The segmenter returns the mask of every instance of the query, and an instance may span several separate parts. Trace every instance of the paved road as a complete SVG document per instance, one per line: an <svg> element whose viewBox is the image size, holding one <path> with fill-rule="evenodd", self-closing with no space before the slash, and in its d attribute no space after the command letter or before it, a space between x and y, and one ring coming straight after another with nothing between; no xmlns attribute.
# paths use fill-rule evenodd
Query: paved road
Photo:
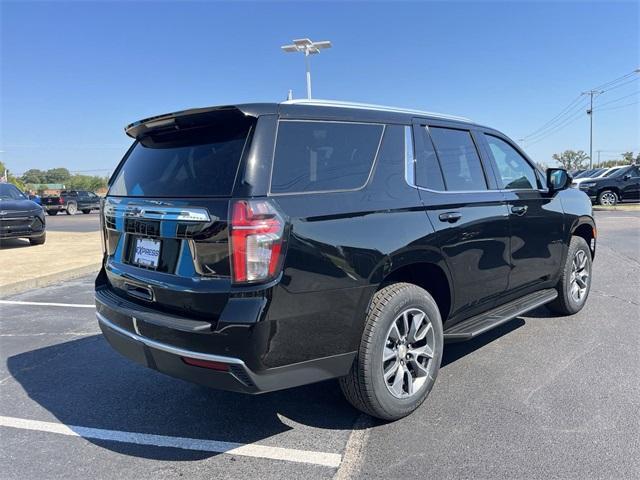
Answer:
<svg viewBox="0 0 640 480"><path fill-rule="evenodd" d="M93 211L92 213L88 214L79 213L75 215L71 216L64 213L60 213L54 216L47 215L46 220L47 230L51 231L70 232L90 232L99 230L99 215L98 211Z"/></svg>
<svg viewBox="0 0 640 480"><path fill-rule="evenodd" d="M2 478L267 478L493 478L638 478L640 459L640 213L598 212L599 239L592 292L586 308L574 317L554 317L543 307L467 344L447 344L443 366L431 396L416 413L400 421L386 425L359 414L344 402L334 381L255 397L215 391L173 379L128 362L109 348L98 332L91 308L65 306L0 304L0 440L0 470ZM16 296L9 300L91 305L92 290L89 278ZM147 445L151 443L166 445L184 444L185 437L200 451ZM162 437L133 436L123 432L154 434ZM240 444L244 450L218 453ZM209 443L204 440L234 443Z"/></svg>

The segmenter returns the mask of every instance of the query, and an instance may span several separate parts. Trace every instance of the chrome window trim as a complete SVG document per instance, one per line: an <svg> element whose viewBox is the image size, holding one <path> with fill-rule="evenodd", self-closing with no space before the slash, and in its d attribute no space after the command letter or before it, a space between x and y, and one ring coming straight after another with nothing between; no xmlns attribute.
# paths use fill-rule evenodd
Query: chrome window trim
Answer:
<svg viewBox="0 0 640 480"><path fill-rule="evenodd" d="M369 183L373 175L378 159L379 153L386 129L387 125L382 123L373 122L343 121L315 119L279 119L276 129L276 134L272 156L269 180L268 196L272 197L296 195L319 194L332 193L355 192L364 189ZM280 122L327 123L356 124L381 126L382 128L377 146L369 173L363 185L357 188L347 189L320 190L299 192L290 192L274 193L271 191L273 171L275 160L275 153L277 144Z"/></svg>
<svg viewBox="0 0 640 480"><path fill-rule="evenodd" d="M409 186L415 186L415 174L416 160L413 141L413 137L412 126L404 125L404 138L405 146L404 150L405 158L405 179Z"/></svg>
<svg viewBox="0 0 640 480"><path fill-rule="evenodd" d="M96 312L97 320L106 327L118 333L143 344L149 347L179 356L224 363L245 366L245 364L242 360L237 358L186 350L153 340L138 334L130 332L112 322L100 313Z"/></svg>
<svg viewBox="0 0 640 480"><path fill-rule="evenodd" d="M407 128L409 131L409 139L412 140L412 126L405 125L405 179L410 187L416 188L416 189L433 193L446 194L461 194L494 192L504 192L504 190L498 189L470 190L458 190L454 191L444 190L436 190L418 186L415 182L415 165L417 160L415 155L414 144L411 144L410 148L406 145L407 139ZM413 166L413 172L410 171ZM486 175L483 168L483 174ZM479 150L477 155L480 155ZM512 190L506 190L507 191L514 191Z"/></svg>

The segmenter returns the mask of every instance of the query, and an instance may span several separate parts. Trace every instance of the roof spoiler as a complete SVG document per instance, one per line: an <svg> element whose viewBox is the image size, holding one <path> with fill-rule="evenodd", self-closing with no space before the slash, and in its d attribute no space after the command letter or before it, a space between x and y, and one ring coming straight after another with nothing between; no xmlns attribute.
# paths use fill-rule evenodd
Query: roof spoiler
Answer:
<svg viewBox="0 0 640 480"><path fill-rule="evenodd" d="M125 131L127 135L135 139L140 139L151 134L198 127L217 122L223 121L244 120L248 116L257 117L261 112L259 108L251 108L247 105L235 106L231 105L227 106L211 107L185 110L156 116L147 118L130 124L125 127Z"/></svg>

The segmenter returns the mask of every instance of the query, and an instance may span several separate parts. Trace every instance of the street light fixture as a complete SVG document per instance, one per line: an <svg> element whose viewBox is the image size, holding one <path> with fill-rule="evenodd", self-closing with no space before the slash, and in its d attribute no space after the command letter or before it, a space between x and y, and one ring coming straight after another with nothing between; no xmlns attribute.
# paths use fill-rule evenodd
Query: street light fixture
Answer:
<svg viewBox="0 0 640 480"><path fill-rule="evenodd" d="M301 52L305 54L306 73L307 95L308 100L312 98L311 89L311 79L309 55L319 54L321 49L331 48L332 45L330 41L324 41L314 42L307 38L303 39L293 40L293 44L281 46L281 49L285 52Z"/></svg>

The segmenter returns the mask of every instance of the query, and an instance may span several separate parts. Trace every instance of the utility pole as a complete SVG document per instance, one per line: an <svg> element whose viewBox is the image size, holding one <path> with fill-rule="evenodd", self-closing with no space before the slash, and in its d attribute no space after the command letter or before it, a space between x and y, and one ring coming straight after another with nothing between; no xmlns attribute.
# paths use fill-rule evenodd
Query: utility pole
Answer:
<svg viewBox="0 0 640 480"><path fill-rule="evenodd" d="M582 92L582 95L590 95L590 107L587 113L590 118L590 136L589 159L589 168L592 169L593 167L593 158L592 154L593 150L592 151L593 145L593 100L594 96L605 92L601 90L591 90L586 92Z"/></svg>
<svg viewBox="0 0 640 480"><path fill-rule="evenodd" d="M293 40L293 44L281 46L281 49L286 52L300 52L304 53L305 59L306 74L307 96L308 100L312 98L311 87L311 81L310 62L309 55L319 54L321 49L331 48L332 45L330 41L326 41L314 42L307 38L303 39Z"/></svg>

